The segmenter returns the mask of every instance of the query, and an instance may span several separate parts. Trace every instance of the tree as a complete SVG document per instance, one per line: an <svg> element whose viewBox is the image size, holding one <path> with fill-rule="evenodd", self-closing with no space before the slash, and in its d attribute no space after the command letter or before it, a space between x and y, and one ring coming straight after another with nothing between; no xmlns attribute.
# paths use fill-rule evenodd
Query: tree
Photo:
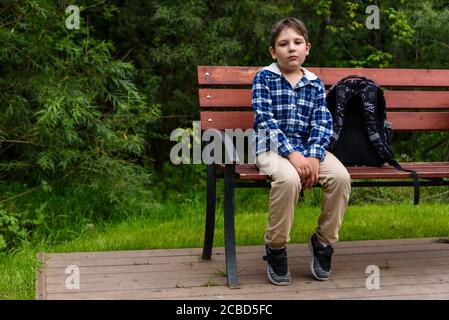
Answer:
<svg viewBox="0 0 449 320"><path fill-rule="evenodd" d="M0 5L0 68L2 76L0 80L0 143L0 174L3 179L19 180L30 185L40 185L44 180L53 183L78 182L88 186L101 186L103 180L123 179L140 171L141 181L149 179L141 167L133 164L142 156L144 148L144 138L146 127L158 114L157 106L145 102L145 96L139 92L132 80L133 64L111 57L115 47L111 42L93 37L91 28L81 14L80 29L68 29L65 8L58 8L51 0L33 0L22 2L7 0Z"/></svg>

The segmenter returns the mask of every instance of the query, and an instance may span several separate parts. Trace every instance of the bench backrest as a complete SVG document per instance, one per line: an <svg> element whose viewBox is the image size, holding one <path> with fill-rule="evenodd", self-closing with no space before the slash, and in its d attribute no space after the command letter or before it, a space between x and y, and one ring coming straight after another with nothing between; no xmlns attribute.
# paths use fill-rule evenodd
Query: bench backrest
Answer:
<svg viewBox="0 0 449 320"><path fill-rule="evenodd" d="M387 118L392 124L393 130L408 131L444 131L449 130L449 70L410 69L340 68L319 68L312 67L306 68L321 78L327 88L339 81L344 76L356 74L366 76L380 85L384 89L387 105ZM202 130L213 129L223 130L228 129L245 129L252 128L254 119L251 102L251 86L254 75L260 67L214 66L198 66L198 73L200 114Z"/></svg>

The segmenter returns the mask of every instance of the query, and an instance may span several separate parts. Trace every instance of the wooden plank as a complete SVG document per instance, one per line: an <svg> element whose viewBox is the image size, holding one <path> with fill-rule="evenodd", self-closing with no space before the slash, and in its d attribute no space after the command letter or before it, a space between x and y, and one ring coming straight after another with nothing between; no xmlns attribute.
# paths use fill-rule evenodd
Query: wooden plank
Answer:
<svg viewBox="0 0 449 320"><path fill-rule="evenodd" d="M352 179L410 179L410 173L408 172L398 170L388 164L382 167L354 166L348 166L347 169ZM449 178L449 162L443 163L441 162L437 164L429 163L426 164L400 163L406 169L411 169L415 170L420 178ZM241 164L236 167L236 177L242 180L267 180L271 177L262 173L261 173L255 164ZM224 165L218 165L221 167Z"/></svg>
<svg viewBox="0 0 449 320"><path fill-rule="evenodd" d="M411 179L410 173L405 172L401 171L367 172L352 172L349 169L348 171L352 180L376 179L389 180L387 179L396 180L402 180ZM247 171L244 171L236 173L236 177L243 181L263 181L271 179L271 177L267 175L263 175L259 173ZM448 178L449 174L447 170L429 170L425 172L417 170L418 175L421 179L442 178Z"/></svg>
<svg viewBox="0 0 449 320"><path fill-rule="evenodd" d="M260 284L248 285L238 290L230 290L222 286L164 289L154 291L147 289L112 290L88 292L79 292L48 293L48 299L171 299L251 299L263 300L284 299L344 299L360 297L387 296L392 295L445 293L449 292L449 283L446 277L433 281L427 278L415 277L411 279L401 279L397 277L388 280L377 290L368 290L365 286L366 277L351 281L331 281L323 282L306 280L311 278L294 278L291 286L274 286L270 284Z"/></svg>
<svg viewBox="0 0 449 320"><path fill-rule="evenodd" d="M169 263L162 265L118 265L88 266L80 267L80 274L83 276L90 275L101 276L113 274L130 274L141 273L145 274L163 271L168 274L190 274L193 272L199 272L214 275L218 273L225 274L225 263L224 259L214 259L209 261L194 263L188 265L180 263ZM444 266L449 267L449 257L435 254L432 258L428 256L424 257L417 256L401 259L402 258L392 257L387 258L380 256L367 255L359 256L349 261L340 261L341 259L334 261L333 265L334 271L339 270L344 270L350 267L354 269L365 269L367 265L373 264L385 269L400 268L411 266L422 267L431 267ZM264 268L265 264L261 261L262 253L249 260L242 260L240 256L237 256L238 268L238 273L243 275L255 272L260 268ZM308 268L310 265L310 257L289 257L289 265L295 269ZM65 267L54 267L46 269L46 275L47 279L54 276L65 274ZM259 264L254 262L259 260Z"/></svg>
<svg viewBox="0 0 449 320"><path fill-rule="evenodd" d="M340 241L335 244L335 247L342 250L344 249L346 253L353 252L369 252L370 249L375 250L383 246L387 252L395 251L401 248L407 248L406 251L416 251L415 248L419 248L419 250L429 250L449 248L449 238L435 237L429 237L427 238L412 238L392 239L370 240L362 240ZM47 259L67 260L80 259L110 258L155 257L197 256L202 253L202 248L176 248L174 249L158 249L144 250L110 251L84 252L68 253L47 253ZM259 253L262 249L257 245L239 246L236 249L238 254ZM289 244L298 254L304 252L308 252L308 243L291 243ZM224 247L218 247L214 249L213 254L219 256L224 254Z"/></svg>
<svg viewBox="0 0 449 320"><path fill-rule="evenodd" d="M252 108L251 98L252 90L250 89L215 89L206 88L202 89L199 89L198 93L199 97L199 104L200 108L216 108L220 107L232 109L233 107L246 108Z"/></svg>
<svg viewBox="0 0 449 320"><path fill-rule="evenodd" d="M270 293L266 291L254 291L250 293L234 292L222 294L218 294L214 296L204 296L192 294L190 297L186 296L176 297L171 296L169 299L189 299L193 300L202 299L227 299L238 300L242 299L255 300L293 300L342 299L358 299L362 297L374 297L372 298L412 294L424 296L436 292L442 294L447 294L447 283L417 284L413 284L393 285L381 287L381 290L369 290L363 287L355 288L332 288L328 290L302 290L302 286L298 286L295 291L286 289Z"/></svg>
<svg viewBox="0 0 449 320"><path fill-rule="evenodd" d="M352 255L345 255L336 250L335 259L334 270L357 269L359 265L368 262L379 265L386 269L394 269L405 266L426 267L449 266L449 257L446 251L427 251L421 255L417 252L394 252L384 256L381 252L375 253L360 253ZM177 261L164 264L125 264L121 263L117 264L103 263L79 266L83 276L92 275L104 277L111 274L131 274L146 273L157 270L163 269L166 275L177 279L179 275L186 274L202 274L204 273L218 275L223 269L225 260L222 258L218 257L208 261L195 262L191 264L187 264ZM261 249L260 252L245 256L237 255L239 273L246 274L253 274L254 271L265 266L261 259L263 254ZM308 267L311 258L310 254L303 256L296 255L294 250L289 247L289 264L297 268ZM66 276L65 271L65 265L51 267L47 267L46 277L49 279L55 276ZM395 257L393 253L401 257ZM77 264L74 260L71 264ZM118 272L120 270L127 272Z"/></svg>
<svg viewBox="0 0 449 320"><path fill-rule="evenodd" d="M392 129L395 131L436 131L449 130L449 112L387 112L387 118L392 124ZM223 130L228 129L240 129L244 130L253 128L254 116L254 112L236 111L229 112L209 111L204 111L200 113L201 126L202 130L213 129Z"/></svg>
<svg viewBox="0 0 449 320"><path fill-rule="evenodd" d="M399 163L405 168L416 168L420 169L437 168L445 168L449 167L449 162L403 162ZM346 167L354 171L358 170L361 171L381 169L390 169L394 167L386 164L382 167L360 166L350 166ZM244 170L257 170L256 164L240 164L237 169ZM224 168L224 164L217 165L220 169Z"/></svg>
<svg viewBox="0 0 449 320"><path fill-rule="evenodd" d="M61 260L85 259L108 258L126 258L149 257L163 257L186 256L197 256L202 254L202 248L168 248L166 249L124 250L118 251L93 251L77 252L47 253L47 255L50 260L54 259ZM427 238L434 240L429 240L428 244L437 241L437 238ZM250 246L243 246L238 248L247 249L253 248ZM410 241L410 245L414 245L414 241ZM216 249L220 251L220 247Z"/></svg>
<svg viewBox="0 0 449 320"><path fill-rule="evenodd" d="M41 252L36 254L36 257L39 264L39 266L36 272L35 283L35 291L36 299L39 300L45 300L46 298L46 294L47 290L46 285L46 264L45 253Z"/></svg>
<svg viewBox="0 0 449 320"><path fill-rule="evenodd" d="M81 252L47 253L50 259L66 260L79 259L93 259L97 257L106 258L129 257L147 257L152 256L157 257L176 256L201 255L203 249L199 248L172 248L168 249L135 250L117 251L103 251ZM341 248L379 247L380 246L386 247L409 246L413 246L417 245L421 246L438 244L442 244L449 239L433 237L427 238L414 238L394 239L372 240L363 240L341 241L336 244L336 247ZM260 252L259 246L238 246L236 249L238 254ZM307 250L306 244L296 243L292 243L296 250ZM224 255L224 247L218 247L214 249L213 255Z"/></svg>
<svg viewBox="0 0 449 320"><path fill-rule="evenodd" d="M204 270L188 269L176 271L169 270L164 272L163 276L158 277L154 277L152 272L140 272L107 274L85 274L84 272L80 278L80 284L107 282L134 281L152 281L153 288L160 287L177 287L180 283L185 287L189 286L186 281L197 281L201 285L210 279L214 279L215 283L225 285L226 279L224 275L217 272L211 267L209 270ZM383 275L391 276L416 275L432 275L449 273L448 268L449 264L437 265L428 264L428 265L393 267L380 270ZM366 275L366 262L361 263L338 265L334 266L332 274L333 278L344 279L357 278ZM260 283L264 282L266 273L266 265L261 263L255 263L253 268L247 268L240 270L238 274L242 279L243 283ZM47 289L49 285L63 285L68 277L61 268L60 273L48 276L46 280ZM310 268L309 264L296 264L290 266L294 273L301 274L306 274L310 272Z"/></svg>
<svg viewBox="0 0 449 320"><path fill-rule="evenodd" d="M152 287L152 283L147 281L138 282L138 281L125 282L107 283L84 283L78 292L91 292L114 291L144 290L148 293L153 293L155 297L159 292L163 292L171 297L177 295L178 288L188 289L195 295L201 294L206 290L210 291L212 287L217 289L226 294L233 294L232 290L220 288L218 286L196 285L194 287L184 286L181 281L178 286L163 288ZM361 288L365 289L366 273L359 273L356 277L345 278L335 275L327 282L319 282L312 279L309 270L305 270L302 272L294 272L292 276L294 285L292 289L286 291L293 291L299 285L296 283L300 282L303 291L311 291L310 294L315 295L314 291L338 288ZM449 274L445 273L425 274L415 274L411 275L407 274L389 274L380 270L381 282L381 287L393 286L405 284L412 285L442 283L448 283ZM246 282L243 289L248 293L253 293L255 288L260 288L260 293L270 292L272 285L267 285L266 273L261 273L257 277L252 277L252 282ZM73 290L67 290L64 285L54 285L48 294L63 293L77 293ZM207 292L209 295L214 293ZM178 296L184 296L182 293Z"/></svg>
<svg viewBox="0 0 449 320"><path fill-rule="evenodd" d="M153 277L154 272L135 272L113 273L83 273L80 282L85 283L119 281L132 279L137 280L142 279L162 282L170 280L203 279L213 277L220 277L226 280L224 273L216 272L224 267L223 262L217 261L213 261L207 270L199 270L195 268L187 268L176 270L164 270L164 277ZM415 259L407 259L409 265L399 266L397 265L385 267L385 263L382 260L382 273L390 275L417 274L439 274L448 272L449 262L449 258L444 258L443 263L438 265L434 265L427 261L418 260L419 265L414 264ZM366 261L358 261L350 264L344 263L334 264L332 272L340 278L351 278L360 276L365 274L367 264ZM266 275L266 267L265 263L253 263L253 267L247 266L238 270L239 274L245 278L263 275ZM64 268L60 268L46 278L46 285L53 284L61 284L68 278ZM295 273L297 272L302 273L310 270L310 263L301 263L298 259L295 264L290 264ZM433 258L432 262L436 262L437 258ZM304 261L310 262L310 257Z"/></svg>
<svg viewBox="0 0 449 320"><path fill-rule="evenodd" d="M182 288L197 288L215 286L226 286L226 281L225 277L211 276L209 278L176 280L172 281L168 279L156 279L152 278L136 280L137 279L131 279L115 281L90 283L80 283L80 289L84 292L95 292L121 290L158 290ZM386 275L380 271L382 286L406 284L447 283L449 288L449 273L429 274L424 275L418 274L408 275ZM364 287L367 274L361 274L357 277L345 278L338 276L334 276L331 282L338 283L340 287L346 286L353 287L360 285ZM251 277L247 277L240 284L246 286L250 285L265 284L267 280L264 273ZM59 293L71 293L74 289L67 289L64 280L60 284L47 284L48 292L52 294ZM323 283L320 285L313 285L314 289L320 288L324 289L328 286ZM292 281L298 280L299 276L294 273ZM304 275L305 274L301 274L301 279Z"/></svg>
<svg viewBox="0 0 449 320"><path fill-rule="evenodd" d="M306 67L306 68L321 78L325 85L330 85L334 84L344 77L350 75L356 74L365 76L370 78L382 86L402 86L443 87L449 87L449 70L427 69L391 69L369 68L330 68ZM251 85L253 79L255 74L261 67L227 66L197 66L198 83L201 85Z"/></svg>
<svg viewBox="0 0 449 320"><path fill-rule="evenodd" d="M403 179L410 178L410 173L402 171L397 170L392 167L366 167L362 168L358 167L347 167L348 171L352 179L377 179L375 178L384 179ZM429 167L419 166L415 167L411 166L407 166L403 168L410 169L414 169L418 174L419 178L449 178L449 167L437 167L427 166Z"/></svg>
<svg viewBox="0 0 449 320"><path fill-rule="evenodd" d="M119 265L159 265L171 263L180 263L188 265L202 262L200 255L181 256L177 255L160 257L160 256L124 257L102 257L94 254L90 259L62 259L49 255L46 259L46 265L47 269L55 267L65 267L69 265L86 266ZM403 246L403 245L383 247L358 247L340 248L337 243L335 247L338 252L339 257L356 255L368 253L372 254L379 253L385 254L392 253L413 253L420 252L424 254L431 252L435 252L446 251L449 255L449 244L445 243L437 243L420 245L416 244L412 246ZM294 253L289 255L289 257L309 257L310 253L307 245L303 244L294 246ZM240 261L245 260L252 260L260 256L262 250L260 246L257 252L237 252ZM217 254L216 259L225 261L223 254Z"/></svg>
<svg viewBox="0 0 449 320"><path fill-rule="evenodd" d="M128 261L124 261L113 263L104 260L99 263L94 262L90 264L85 263L75 260L68 262L54 264L53 267L46 267L46 271L47 277L63 273L68 265L78 265L83 274L99 274L119 272L125 272L129 273L138 272L146 272L160 270L164 270L164 272L186 270L199 270L197 271L212 270L215 272L222 269L225 261L223 255L216 255L213 260L205 261L189 262L187 263L174 259L163 264L159 263L135 263ZM372 263L386 265L386 267L392 267L407 260L414 260L415 265L420 265L426 263L436 257L442 260L441 262L433 261L433 263L442 264L448 264L446 260L449 259L449 250L429 250L402 252L379 252L352 254L345 254L336 249L336 253L333 259L337 262L353 264L362 261L371 261ZM255 261L260 261L262 254L262 249L259 252L251 254L237 254L238 263L238 267L241 271L246 268L253 268ZM298 255L294 249L289 249L289 259L291 266L304 264L308 265L310 259L310 254ZM397 261L397 255L401 256L400 261Z"/></svg>
<svg viewBox="0 0 449 320"><path fill-rule="evenodd" d="M405 179L410 178L410 173L402 171L397 170L393 168L364 168L364 169L352 167L348 167L348 171L352 179ZM430 167L426 168L419 167L415 168L409 166L408 169L414 169L417 173L420 178L449 178L449 167L441 168L434 168Z"/></svg>
<svg viewBox="0 0 449 320"><path fill-rule="evenodd" d="M201 130L214 129L222 130L229 129L242 129L244 130L253 128L254 116L254 112L224 112L208 111L200 112Z"/></svg>
<svg viewBox="0 0 449 320"><path fill-rule="evenodd" d="M393 130L410 131L430 131L449 130L449 112L387 112L387 117L388 121L392 122Z"/></svg>
<svg viewBox="0 0 449 320"><path fill-rule="evenodd" d="M416 294L394 295L386 295L378 297L362 297L352 298L355 300L449 300L449 292L445 293L445 292L441 293L428 293L424 295L421 293Z"/></svg>
<svg viewBox="0 0 449 320"><path fill-rule="evenodd" d="M125 265L128 263L134 265L152 265L144 262L163 259L163 263L178 263L184 265L191 266L196 263L199 264L207 264L210 262L199 259L201 253L200 249L193 251L191 255L179 255L185 250L179 249L172 249L173 255L165 255L161 256L157 253L153 255L152 250L142 250L142 255L137 255L135 251L129 252L133 255L127 255L128 252L103 252L81 253L79 255L63 253L46 254L46 272L51 272L54 267L59 267L64 268L68 265L73 264L77 264L81 266L88 266L94 261L110 262L113 265ZM379 252L384 253L389 252L432 251L449 250L449 244L447 239L433 238L415 239L388 240L340 241L335 244L335 248L339 256ZM242 247L238 246L237 253L240 261L251 261L261 254L262 246L248 246ZM309 257L309 252L308 245L303 243L293 243L288 246L294 252L289 255L292 258ZM224 261L224 248L215 248L212 256L213 260L220 261ZM158 266L160 263L151 263ZM94 265L102 265L97 263Z"/></svg>
<svg viewBox="0 0 449 320"><path fill-rule="evenodd" d="M405 109L449 109L449 91L394 91L384 90L386 102L388 110ZM250 109L252 110L251 95L252 94L251 89L217 89L205 88L203 89L199 89L199 100L200 108L204 109L209 108L219 108L232 110L237 108Z"/></svg>
<svg viewBox="0 0 449 320"><path fill-rule="evenodd" d="M384 90L387 108L388 110L395 109L412 109L419 108L424 109L428 108L441 109L445 109L449 108L449 91L396 91Z"/></svg>

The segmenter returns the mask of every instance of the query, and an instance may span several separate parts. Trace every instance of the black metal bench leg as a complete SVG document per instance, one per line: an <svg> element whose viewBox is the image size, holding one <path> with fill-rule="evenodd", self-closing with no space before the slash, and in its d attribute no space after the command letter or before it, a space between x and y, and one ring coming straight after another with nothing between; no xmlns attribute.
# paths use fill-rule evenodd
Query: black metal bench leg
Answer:
<svg viewBox="0 0 449 320"><path fill-rule="evenodd" d="M204 244L203 249L202 258L207 260L211 259L213 244L214 235L215 221L216 197L216 183L215 168L215 164L207 165L207 197L206 218L205 227Z"/></svg>
<svg viewBox="0 0 449 320"><path fill-rule="evenodd" d="M234 202L235 180L234 174L235 172L235 164L226 164L224 175L224 227L225 249L226 266L228 287L233 288L239 288L239 285L237 273L236 252L235 240L234 217Z"/></svg>

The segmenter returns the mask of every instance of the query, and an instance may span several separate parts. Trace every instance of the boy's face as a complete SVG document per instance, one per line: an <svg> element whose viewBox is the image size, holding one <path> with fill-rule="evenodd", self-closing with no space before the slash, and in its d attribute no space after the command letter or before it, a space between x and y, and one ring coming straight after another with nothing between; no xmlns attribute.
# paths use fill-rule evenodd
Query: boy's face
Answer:
<svg viewBox="0 0 449 320"><path fill-rule="evenodd" d="M271 55L273 59L277 59L277 62L281 69L281 70L294 72L293 71L297 70L304 63L305 59L309 52L311 45L305 41L304 37L292 28L284 28L281 32L276 40L275 44L275 48L270 47L269 50Z"/></svg>

